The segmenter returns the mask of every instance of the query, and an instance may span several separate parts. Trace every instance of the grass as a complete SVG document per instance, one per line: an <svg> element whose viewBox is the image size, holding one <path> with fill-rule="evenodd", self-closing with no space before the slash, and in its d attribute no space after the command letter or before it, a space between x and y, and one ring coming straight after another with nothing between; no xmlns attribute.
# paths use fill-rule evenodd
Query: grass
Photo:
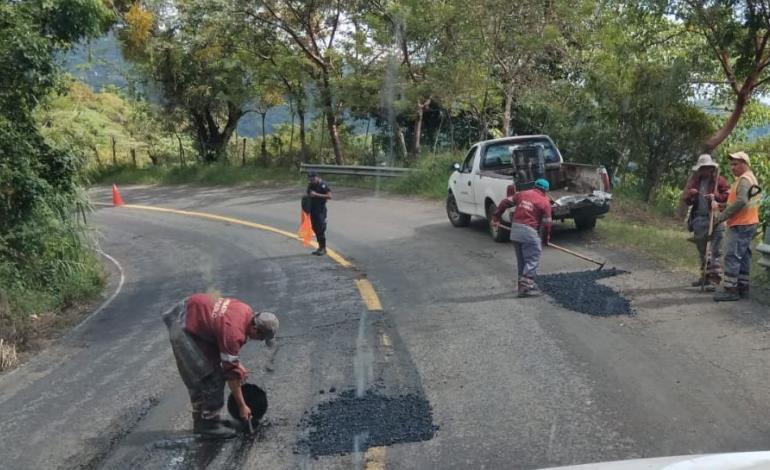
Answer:
<svg viewBox="0 0 770 470"><path fill-rule="evenodd" d="M48 235L43 246L33 253L25 256L23 264L0 260L0 342L0 370L14 366L18 359L18 355L36 349L40 342L53 336L79 318L87 302L98 297L104 286L105 276L101 262L96 255L77 233L67 232L64 226L44 217L35 221Z"/></svg>
<svg viewBox="0 0 770 470"><path fill-rule="evenodd" d="M596 225L595 234L605 245L623 250L642 254L663 265L694 274L699 274L701 268L695 245L687 239L692 235L684 229L684 222L674 217L662 215L648 206L636 200L621 197L613 199L612 211ZM760 254L755 250L752 261L752 284L760 289L753 289L753 297L764 303L770 302L770 276L765 268L759 265ZM759 235L754 242L760 243Z"/></svg>
<svg viewBox="0 0 770 470"><path fill-rule="evenodd" d="M694 243L687 241L689 234L683 230L676 230L668 227L650 224L631 219L622 214L611 213L597 224L595 232L599 239L607 246L638 252L655 260L665 265L696 273L700 268Z"/></svg>
<svg viewBox="0 0 770 470"><path fill-rule="evenodd" d="M186 167L174 166L158 166L139 168L128 166L109 167L91 174L90 178L94 183L117 184L189 184L213 186L225 186L257 183L261 184L302 183L306 181L296 170L285 168L264 168L251 166L207 165L191 165ZM377 189L396 194L421 196L432 199L443 199L446 195L446 187L452 164L458 157L452 154L428 155L421 157L416 167L416 171L408 176L401 178L356 177L340 175L329 175L326 179L334 186L352 187L373 190Z"/></svg>

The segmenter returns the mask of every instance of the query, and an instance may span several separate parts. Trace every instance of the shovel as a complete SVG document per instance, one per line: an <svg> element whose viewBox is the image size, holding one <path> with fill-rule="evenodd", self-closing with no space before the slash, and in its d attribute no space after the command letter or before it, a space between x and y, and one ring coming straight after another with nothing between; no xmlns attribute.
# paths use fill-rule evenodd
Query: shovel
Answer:
<svg viewBox="0 0 770 470"><path fill-rule="evenodd" d="M607 261L601 262L599 261L561 246L555 244L549 241L548 246L581 259L585 260L598 265L597 271L601 271ZM510 231L511 227L508 225L504 224L500 221L499 225L504 228Z"/></svg>
<svg viewBox="0 0 770 470"><path fill-rule="evenodd" d="M582 254L576 252L561 246L555 244L549 241L548 246L576 257L590 262L599 265L597 271L601 271L606 263L606 261L601 262Z"/></svg>

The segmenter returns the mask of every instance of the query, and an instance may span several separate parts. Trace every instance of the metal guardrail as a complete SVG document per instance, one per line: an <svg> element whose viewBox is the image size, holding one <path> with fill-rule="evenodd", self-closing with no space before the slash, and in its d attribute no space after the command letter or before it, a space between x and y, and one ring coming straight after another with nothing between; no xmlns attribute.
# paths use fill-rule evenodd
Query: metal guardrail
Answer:
<svg viewBox="0 0 770 470"><path fill-rule="evenodd" d="M306 173L314 171L322 175L327 174L343 175L364 176L395 177L404 177L416 170L406 168L379 166L336 165L331 165L311 164L301 163L300 168L300 173Z"/></svg>

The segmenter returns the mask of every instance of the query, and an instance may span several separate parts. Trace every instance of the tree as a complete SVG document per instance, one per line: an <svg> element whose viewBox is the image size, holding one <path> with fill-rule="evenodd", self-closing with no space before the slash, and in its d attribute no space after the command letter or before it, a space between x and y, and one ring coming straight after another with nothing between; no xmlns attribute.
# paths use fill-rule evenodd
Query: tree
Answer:
<svg viewBox="0 0 770 470"><path fill-rule="evenodd" d="M260 86L259 90L259 94L256 99L255 108L255 112L259 114L261 118L261 129L262 133L261 146L261 157L265 166L268 166L267 142L266 133L266 127L265 122L267 113L272 109L282 104L283 100L278 84L265 79Z"/></svg>
<svg viewBox="0 0 770 470"><path fill-rule="evenodd" d="M134 3L123 17L126 27L123 37L124 49L141 47L141 53L135 50L128 55L140 68L149 82L159 84L164 103L170 114L181 108L188 116L199 152L204 161L209 163L221 160L241 117L249 111L248 106L254 94L255 80L255 55L248 50L257 43L243 41L245 31L238 28L239 23L232 18L225 2L212 2L200 0L175 1L172 9L165 3L151 5L154 10L144 10L144 14L136 13L139 4ZM153 28L147 28L148 13L153 19Z"/></svg>
<svg viewBox="0 0 770 470"><path fill-rule="evenodd" d="M732 97L732 109L726 120L718 130L704 142L705 151L711 152L725 140L735 128L751 98L765 89L770 77L768 70L770 63L770 3L766 0L675 0L668 2L659 2L660 11L666 14L674 14L685 23L683 27L703 37L705 49L703 57L709 57L716 63L719 70L717 83L710 83L726 87L727 95Z"/></svg>
<svg viewBox="0 0 770 470"><path fill-rule="evenodd" d="M340 97L336 94L336 81L341 77L344 66L344 59L336 49L343 33L348 2L341 0L300 1L290 0L267 0L248 4L246 14L256 22L255 26L269 26L282 38L294 44L305 56L311 66L310 70L320 96L320 102L333 148L337 164L344 164L344 156L338 129L338 120L342 105Z"/></svg>
<svg viewBox="0 0 770 470"><path fill-rule="evenodd" d="M60 191L63 198L76 190L79 165L76 157L66 149L51 147L40 134L34 118L35 107L50 93L59 89L62 82L55 55L70 48L82 38L94 37L104 32L111 19L109 13L98 0L61 0L48 2L3 2L0 6L0 182L0 254L6 255L4 243L9 241L6 237L11 229L32 217L37 208L52 203L53 190ZM8 245L9 249L23 251L25 247Z"/></svg>

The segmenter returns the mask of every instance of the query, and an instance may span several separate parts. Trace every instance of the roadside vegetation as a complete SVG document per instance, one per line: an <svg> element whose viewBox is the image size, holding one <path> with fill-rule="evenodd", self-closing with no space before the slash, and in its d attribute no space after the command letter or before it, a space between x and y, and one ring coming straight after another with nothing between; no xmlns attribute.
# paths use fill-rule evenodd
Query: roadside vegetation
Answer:
<svg viewBox="0 0 770 470"><path fill-rule="evenodd" d="M679 194L699 153L710 152L723 164L722 174L729 175L725 156L733 150L747 150L760 183L770 183L770 109L761 99L770 91L770 13L755 2L580 0L531 2L451 0L439 2L408 0L390 2L247 0L164 2L53 0L6 2L0 6L0 334L4 348L25 347L37 319L97 293L103 281L80 214L89 206L82 189L91 183L120 183L225 185L255 182L300 182L299 163L387 165L415 168L417 172L397 180L335 178L336 184L359 185L424 197L443 198L450 164L461 159L472 142L508 135L549 134L569 161L604 165L612 177L617 210L599 225L599 235L612 242L675 255L665 261L680 267L690 262L677 255L692 251L679 227L663 222L677 213ZM94 89L63 74L60 57L111 30L130 72L121 85ZM268 116L285 115L284 121L267 127ZM238 133L246 121L257 124L245 136ZM770 199L764 198L763 221L769 220ZM84 53L82 68L93 58Z"/></svg>
<svg viewBox="0 0 770 470"><path fill-rule="evenodd" d="M79 152L46 139L35 116L41 100L60 89L61 77L56 66L55 55L85 38L101 35L108 24L110 13L100 2L81 0L62 2L3 2L0 6L0 344L0 366L12 368L17 357L17 349L26 347L36 332L44 329L45 320L67 306L99 293L102 285L101 266L85 237L86 227L78 215L88 207L81 187L83 159Z"/></svg>

